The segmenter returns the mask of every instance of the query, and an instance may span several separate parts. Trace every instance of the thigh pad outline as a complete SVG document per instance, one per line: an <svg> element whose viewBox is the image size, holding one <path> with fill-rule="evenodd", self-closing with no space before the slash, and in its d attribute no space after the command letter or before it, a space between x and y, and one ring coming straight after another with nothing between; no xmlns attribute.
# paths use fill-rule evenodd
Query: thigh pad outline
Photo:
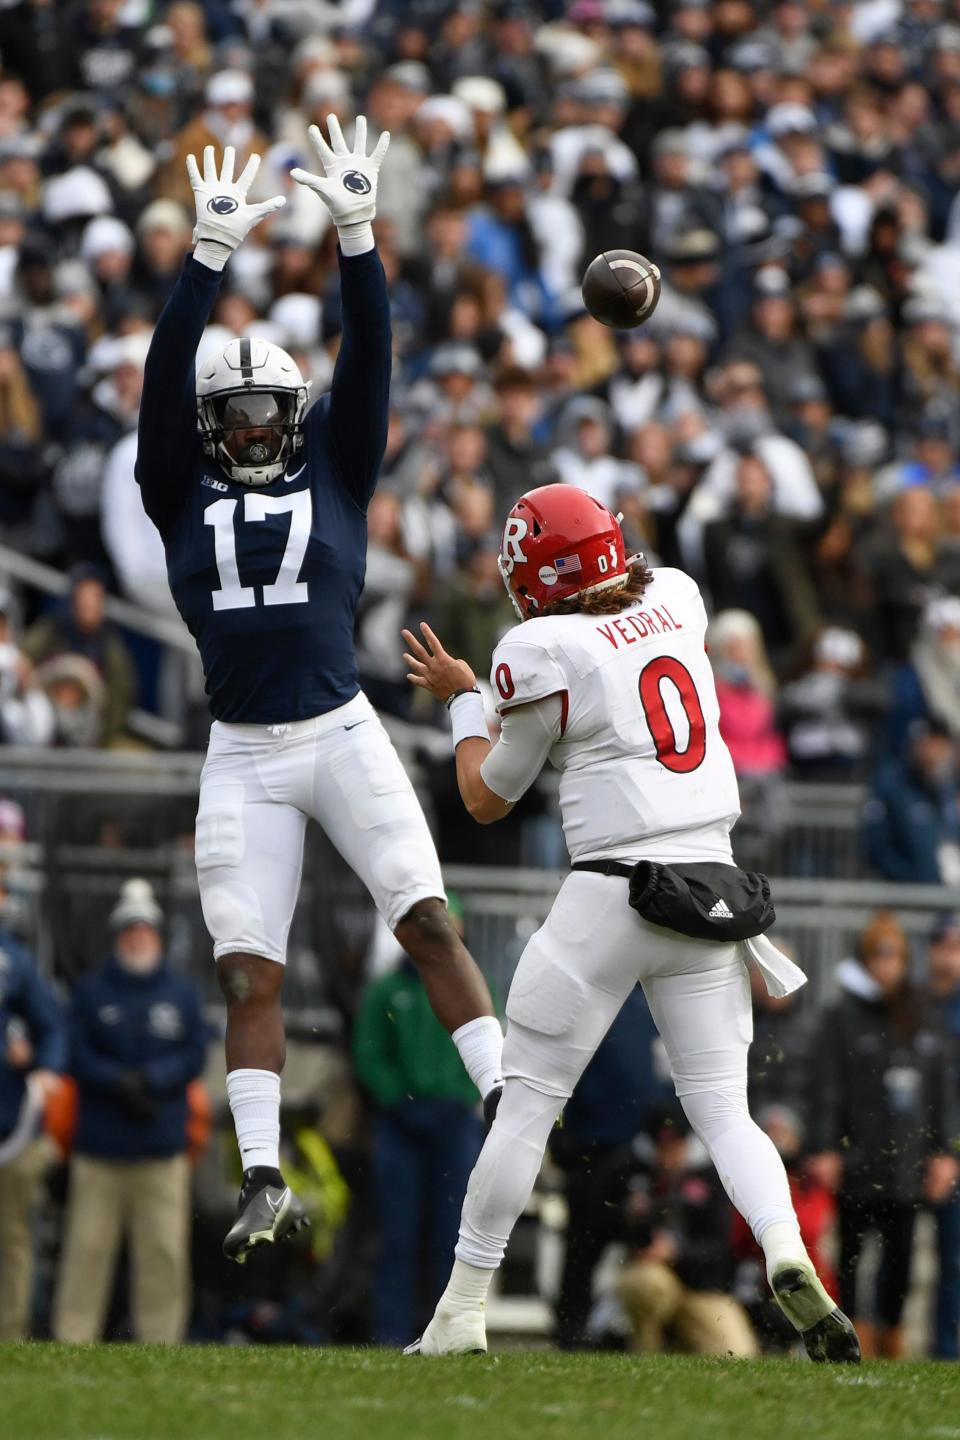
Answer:
<svg viewBox="0 0 960 1440"><path fill-rule="evenodd" d="M338 755L331 762L331 774L349 808L352 819L358 828L367 831L391 821L409 805L419 810L413 787L388 737L380 731L371 729L361 742L351 747L349 752Z"/></svg>
<svg viewBox="0 0 960 1440"><path fill-rule="evenodd" d="M536 939L531 941L522 957L509 992L505 1013L508 1019L536 1033L555 1037L567 1033L573 1026L587 996L587 986L577 977L565 970L539 946Z"/></svg>
<svg viewBox="0 0 960 1440"><path fill-rule="evenodd" d="M245 792L243 782L238 780L220 780L201 790L195 836L195 859L198 870L223 866L232 867L240 864L245 855L245 841L243 811Z"/></svg>

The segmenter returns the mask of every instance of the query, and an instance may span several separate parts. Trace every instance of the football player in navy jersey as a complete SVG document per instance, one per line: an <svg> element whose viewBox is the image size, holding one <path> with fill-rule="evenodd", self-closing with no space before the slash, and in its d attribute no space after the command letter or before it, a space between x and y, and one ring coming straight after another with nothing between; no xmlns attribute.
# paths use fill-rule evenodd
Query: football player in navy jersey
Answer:
<svg viewBox="0 0 960 1440"><path fill-rule="evenodd" d="M379 910L419 969L437 1016L452 1034L468 1071L491 1109L499 1093L502 1036L485 981L448 920L438 859L413 787L371 705L359 689L353 639L355 607L364 582L367 511L385 446L391 361L389 301L373 234L378 172L390 139L386 133L367 157L365 118L358 117L353 152L330 115L327 144L315 126L310 131L323 174L294 170L291 177L321 196L338 230L343 330L330 392L308 410L308 387L291 357L272 343L240 337L195 370L196 349L218 295L226 261L254 226L284 203L282 196L254 205L246 200L260 160L254 156L235 180L233 148L225 148L219 173L213 146L205 150L202 176L192 155L187 164L198 207L194 246L154 332L144 375L137 468L144 506L164 540L171 593L200 650L214 725L201 781L196 833L196 859L202 905L227 1006L227 1088L244 1168L238 1215L224 1242L224 1253L241 1263L255 1246L281 1239L304 1223L303 1207L282 1180L278 1159L280 1083L285 1048L280 996L287 937L298 895L306 820L314 817L369 889Z"/></svg>

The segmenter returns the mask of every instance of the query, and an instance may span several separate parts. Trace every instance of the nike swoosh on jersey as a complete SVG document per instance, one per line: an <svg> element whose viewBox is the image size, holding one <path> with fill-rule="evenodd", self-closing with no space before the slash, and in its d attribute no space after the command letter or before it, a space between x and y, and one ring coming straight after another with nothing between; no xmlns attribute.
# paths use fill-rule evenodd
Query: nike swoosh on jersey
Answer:
<svg viewBox="0 0 960 1440"><path fill-rule="evenodd" d="M289 483L298 478L303 474L306 468L306 464L303 464L298 471L291 475L284 476L285 483Z"/></svg>
<svg viewBox="0 0 960 1440"><path fill-rule="evenodd" d="M368 723L366 719L347 725L343 727L345 731L351 730L359 725L366 723Z"/></svg>

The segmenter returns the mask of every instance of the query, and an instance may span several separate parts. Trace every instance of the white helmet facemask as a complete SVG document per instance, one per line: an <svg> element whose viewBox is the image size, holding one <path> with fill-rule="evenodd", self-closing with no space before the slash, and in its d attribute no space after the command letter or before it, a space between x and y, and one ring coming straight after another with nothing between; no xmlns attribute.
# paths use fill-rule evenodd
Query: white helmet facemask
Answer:
<svg viewBox="0 0 960 1440"><path fill-rule="evenodd" d="M303 444L302 424L309 390L292 358L282 348L260 339L243 337L231 341L224 350L201 366L197 378L198 426L204 438L204 452L216 460L231 480L253 486L267 485L282 474L289 459Z"/></svg>

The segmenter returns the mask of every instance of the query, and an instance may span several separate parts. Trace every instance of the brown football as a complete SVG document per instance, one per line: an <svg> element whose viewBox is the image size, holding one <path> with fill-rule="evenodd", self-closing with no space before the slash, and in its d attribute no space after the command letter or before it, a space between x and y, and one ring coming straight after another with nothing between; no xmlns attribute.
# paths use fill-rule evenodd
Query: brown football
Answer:
<svg viewBox="0 0 960 1440"><path fill-rule="evenodd" d="M660 295L660 271L657 265L639 253L621 249L602 252L591 262L584 275L582 283L582 298L587 309L594 318L611 328L625 330L642 324L655 311Z"/></svg>

